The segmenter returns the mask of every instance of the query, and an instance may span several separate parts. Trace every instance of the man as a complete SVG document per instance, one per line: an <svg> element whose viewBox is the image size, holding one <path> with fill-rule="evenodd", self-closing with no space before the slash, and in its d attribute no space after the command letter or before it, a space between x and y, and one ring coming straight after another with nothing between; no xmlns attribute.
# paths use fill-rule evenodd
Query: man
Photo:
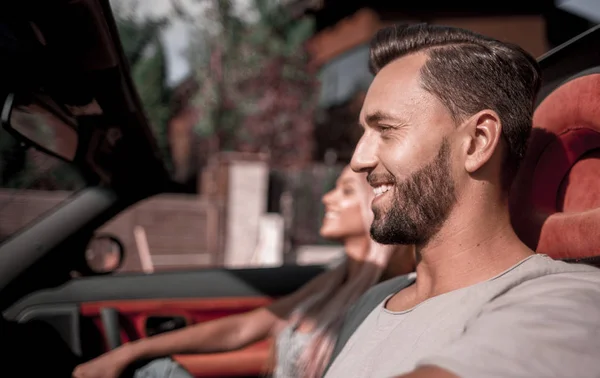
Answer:
<svg viewBox="0 0 600 378"><path fill-rule="evenodd" d="M520 48L456 28L424 25L399 26L382 29L372 41L370 64L375 76L367 94L359 118L365 131L353 155L352 169L368 173L368 180L377 195L371 205L375 216L371 229L374 240L386 244L417 244L418 259L416 281L407 287L399 278L379 285L366 294L346 318L336 355L325 377L404 377L408 378L485 377L600 377L600 271L591 267L555 261L543 255L537 255L520 241L511 227L508 210L508 191L530 134L534 99L540 84L540 74L536 61ZM348 340L344 333L352 333Z"/></svg>

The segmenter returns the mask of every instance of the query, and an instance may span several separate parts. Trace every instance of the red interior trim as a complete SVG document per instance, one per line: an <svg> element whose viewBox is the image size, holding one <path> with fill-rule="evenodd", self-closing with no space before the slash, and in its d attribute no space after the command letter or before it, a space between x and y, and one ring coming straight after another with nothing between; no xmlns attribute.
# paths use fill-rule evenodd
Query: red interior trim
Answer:
<svg viewBox="0 0 600 378"><path fill-rule="evenodd" d="M182 355L174 356L175 360L196 377L209 377L260 376L268 373L268 364L272 342L270 341L265 341L255 345L238 351L216 354L192 355Z"/></svg>
<svg viewBox="0 0 600 378"><path fill-rule="evenodd" d="M144 299L89 302L80 304L80 310L82 315L93 319L100 330L103 328L100 319L100 310L104 307L115 308L124 318L124 323L128 323L133 329L136 337L145 337L145 324L148 316L159 315L183 316L188 320L188 324L198 323L234 314L246 312L269 304L273 299L266 297L231 297L229 298L196 298L174 299ZM268 372L268 363L273 340L264 340L237 351L224 353L189 355L173 356L177 361L195 377L224 377L247 376L260 376ZM122 328L121 336L124 342L130 341L130 335Z"/></svg>
<svg viewBox="0 0 600 378"><path fill-rule="evenodd" d="M91 302L80 303L80 311L83 316L96 316L100 314L100 309L104 307L112 307L116 309L121 313L131 313L136 312L151 313L172 313L181 310L197 312L198 311L224 311L231 310L236 311L242 309L252 309L264 306L270 303L273 299L265 297L233 297L229 298L203 298L169 299L144 299L122 300Z"/></svg>

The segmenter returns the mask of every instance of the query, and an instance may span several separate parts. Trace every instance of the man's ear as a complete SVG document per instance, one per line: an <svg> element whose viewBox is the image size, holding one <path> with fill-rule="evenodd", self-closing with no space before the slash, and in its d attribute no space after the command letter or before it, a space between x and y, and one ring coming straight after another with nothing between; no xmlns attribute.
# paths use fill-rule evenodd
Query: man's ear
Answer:
<svg viewBox="0 0 600 378"><path fill-rule="evenodd" d="M484 110L474 115L465 121L464 128L468 139L465 163L465 168L470 174L475 172L491 159L499 144L502 136L502 127L499 116L493 110Z"/></svg>

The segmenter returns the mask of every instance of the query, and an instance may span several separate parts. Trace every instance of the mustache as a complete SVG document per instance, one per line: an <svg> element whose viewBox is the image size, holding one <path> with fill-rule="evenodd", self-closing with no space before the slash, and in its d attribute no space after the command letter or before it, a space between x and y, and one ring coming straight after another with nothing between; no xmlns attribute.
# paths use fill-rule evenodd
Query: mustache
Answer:
<svg viewBox="0 0 600 378"><path fill-rule="evenodd" d="M388 173L374 173L372 172L367 175L367 181L371 186L375 186L385 184L395 184L396 182L395 176L392 175Z"/></svg>

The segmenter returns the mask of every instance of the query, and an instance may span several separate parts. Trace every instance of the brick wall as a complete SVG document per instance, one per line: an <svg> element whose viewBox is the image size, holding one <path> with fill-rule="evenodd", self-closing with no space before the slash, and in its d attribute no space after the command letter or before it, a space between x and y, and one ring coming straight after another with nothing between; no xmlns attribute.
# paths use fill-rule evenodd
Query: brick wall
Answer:
<svg viewBox="0 0 600 378"><path fill-rule="evenodd" d="M97 231L101 233L110 233L120 239L126 249L126 256L121 271L141 271L139 253L133 231L136 226L140 226L144 229L155 270L165 270L184 267L195 268L222 265L224 236L223 216L224 208L218 201L209 201L195 195L165 194L150 198L135 205L120 214ZM71 193L54 191L14 191L7 189L0 189L0 241L4 239L68 199Z"/></svg>
<svg viewBox="0 0 600 378"><path fill-rule="evenodd" d="M426 22L434 24L453 26L464 28L504 41L514 43L519 45L536 57L548 51L545 29L545 22L543 16L539 15L516 16L472 17L456 17L436 18L424 20L414 19L381 20L376 12L368 8L363 8L354 14L341 20L335 25L325 29L314 36L307 44L307 48L311 56L311 64L317 67L322 65L351 49L369 41L376 31L385 26L397 22Z"/></svg>

